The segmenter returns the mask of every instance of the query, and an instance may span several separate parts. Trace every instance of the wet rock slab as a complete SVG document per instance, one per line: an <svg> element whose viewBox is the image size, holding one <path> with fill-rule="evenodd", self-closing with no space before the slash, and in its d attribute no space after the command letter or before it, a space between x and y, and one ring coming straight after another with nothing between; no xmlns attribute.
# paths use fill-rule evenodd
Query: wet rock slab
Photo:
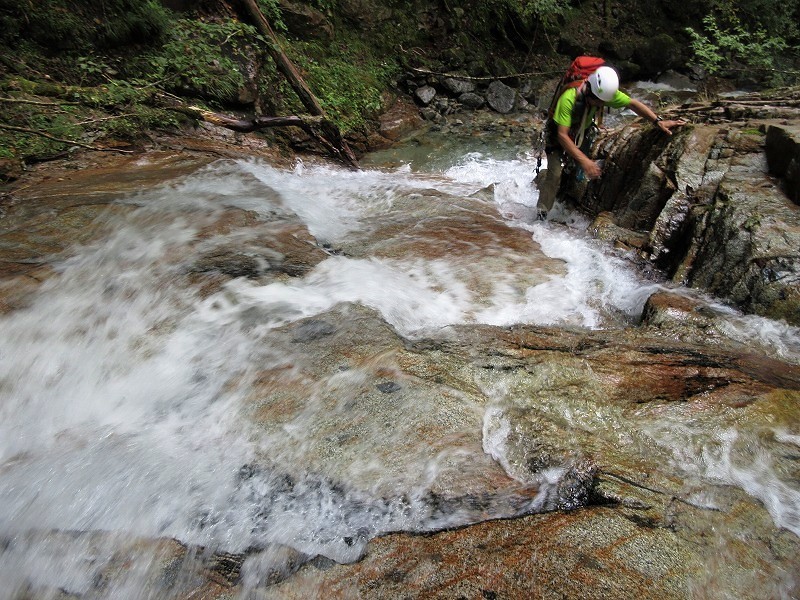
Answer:
<svg viewBox="0 0 800 600"><path fill-rule="evenodd" d="M665 339L662 331L573 333L537 327L453 327L445 336L405 342L364 309L342 307L318 320L293 326L292 340L308 341L308 363L293 372L298 381L325 381L325 370L344 348L365 384L348 400L355 409L351 422L335 417L336 402L330 397L327 411L330 448L319 447L312 469L336 474L365 453L383 465L375 473L402 477L407 456L401 445L420 436L409 448L428 441L432 457L456 443L473 456L465 463L444 464L433 489L452 511L480 508L481 518L501 518L519 496L519 484L541 488L543 470L561 468L558 499L570 499L566 466L592 462L591 482L573 511L498 520L426 533L391 533L370 541L361 560L346 566L316 559L270 590L275 597L298 598L325 592L327 598L408 595L412 597L532 597L604 598L609 597L684 598L713 589L713 597L769 589L777 595L794 593L797 583L789 574L797 565L798 538L775 522L758 498L742 492L732 470L727 485L709 486L703 463L675 466L684 451L723 465L729 460L747 465L751 449L776 456L771 473L793 480L799 475L791 446L781 446L774 432L796 430L800 369L721 342L721 349L699 353L696 344ZM268 387L262 390L258 417L269 423L290 406ZM300 385L287 394L298 403L284 418L289 418L316 396L315 388ZM478 445L503 468L499 472L482 458ZM736 439L720 440L717 432L737 429ZM681 325L687 341L696 322ZM651 308L653 328L664 325ZM559 509L555 503L528 509ZM354 343L354 332L367 343ZM359 481L355 472L346 481ZM794 527L792 516L784 524Z"/></svg>
<svg viewBox="0 0 800 600"><path fill-rule="evenodd" d="M404 337L369 306L347 303L269 330L271 354L225 385L249 389L241 415L263 439L280 439L280 451L259 453L239 470L237 492L253 499L266 535L285 518L319 518L332 505L349 519L343 536L335 528L319 557L277 544L230 553L200 547L183 540L129 538L102 532L45 533L57 553L111 557L95 568L96 577L72 589L29 589L25 597L100 596L144 589L174 597L226 598L252 595L270 597L580 598L791 597L798 593L798 524L790 497L800 476L797 440L800 367L730 340L701 303L663 294L650 298L641 327L618 331L458 325ZM492 266L517 264L530 285L564 269L560 262L543 258L530 236L508 227L481 197L435 202L433 194L423 192L399 200L394 214L342 242L337 250L355 257L376 256L386 260L461 255L475 291L489 291ZM297 221L266 218L247 210L228 208L203 217L195 236L168 258L184 268L173 283L215 293L235 278L266 282L303 275L328 256ZM43 207L52 196L57 229L27 207L4 236L8 280L20 276L16 265L36 264L21 276L47 278L50 255L69 250L69 236L98 227L86 240L103 235L102 219L70 213L81 201L80 186L69 192L42 192ZM255 330L270 317L257 304L244 312L241 327ZM113 203L113 185L96 197ZM25 541L13 538L0 544L4 551Z"/></svg>
<svg viewBox="0 0 800 600"><path fill-rule="evenodd" d="M767 119L736 123L688 125L669 139L648 126L632 124L599 141L598 152L606 158L605 176L598 182L572 186L569 192L583 209L593 215L604 215L594 229L601 235L619 240L622 244L648 234L647 244L633 244L645 256L679 283L691 285L727 299L744 311L800 324L800 211L792 199L795 193L790 182L796 173L796 124ZM612 226L634 231L613 230Z"/></svg>
<svg viewBox="0 0 800 600"><path fill-rule="evenodd" d="M125 195L162 184L164 180L191 173L208 162L211 158L170 152L154 153L144 160L141 156L108 157L94 162L90 159L73 165L73 170L35 172L25 183L7 194L0 210L0 313L20 306L27 294L34 290L53 273L50 263L72 245L89 243L108 234L105 218L124 215L133 209L132 205L114 205L115 201Z"/></svg>
<svg viewBox="0 0 800 600"><path fill-rule="evenodd" d="M119 157L93 164L89 160L80 169L36 176L9 194L0 217L0 312L7 312L24 305L27 297L54 273L53 266L69 257L74 247L91 244L108 236L119 221L128 218L145 222L153 217L144 215L134 216L137 210L150 202L147 191L196 172L218 158L212 154L162 151L134 157ZM192 266L184 268L187 284L204 284L207 294L234 277L266 278L303 275L327 256L304 226L284 215L258 215L252 211L221 205L218 209L200 214L187 207L187 218L199 222L196 239L177 249L171 258L177 263L194 255ZM253 181L254 193L267 195L272 192ZM236 235L236 245L211 240L224 239L226 235Z"/></svg>

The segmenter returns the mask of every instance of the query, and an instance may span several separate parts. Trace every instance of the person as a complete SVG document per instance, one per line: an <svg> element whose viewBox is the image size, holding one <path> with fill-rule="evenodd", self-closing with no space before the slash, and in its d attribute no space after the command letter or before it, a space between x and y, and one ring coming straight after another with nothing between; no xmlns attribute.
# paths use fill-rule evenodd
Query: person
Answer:
<svg viewBox="0 0 800 600"><path fill-rule="evenodd" d="M587 156L592 141L587 133L592 129L598 111L607 106L614 109L628 108L641 117L650 121L668 136L673 128L686 124L684 120L665 120L655 114L649 107L619 90L619 78L617 72L609 66L599 66L580 86L567 88L558 99L553 116L548 119L545 146L547 161L546 169L541 170L536 180L540 195L538 203L539 212L547 213L552 207L560 185L563 168L564 153L569 157L588 179L595 179L601 176L602 163L594 161Z"/></svg>

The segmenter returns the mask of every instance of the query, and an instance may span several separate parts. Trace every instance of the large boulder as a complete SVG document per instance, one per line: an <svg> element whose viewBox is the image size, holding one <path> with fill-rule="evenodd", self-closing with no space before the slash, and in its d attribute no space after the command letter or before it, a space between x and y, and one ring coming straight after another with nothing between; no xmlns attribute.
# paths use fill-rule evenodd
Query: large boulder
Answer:
<svg viewBox="0 0 800 600"><path fill-rule="evenodd" d="M685 63L683 56L684 45L679 43L667 33L661 33L650 38L636 48L633 54L633 61L641 67L640 76L646 78L654 78L668 70L676 68Z"/></svg>
<svg viewBox="0 0 800 600"><path fill-rule="evenodd" d="M489 86L487 90L486 97L487 104L494 110L502 114L506 114L512 111L514 107L516 98L516 91L502 82L495 79Z"/></svg>
<svg viewBox="0 0 800 600"><path fill-rule="evenodd" d="M282 18L289 32L302 39L317 39L332 40L334 32L333 26L324 14L307 3L301 3L290 0L280 0L279 4Z"/></svg>
<svg viewBox="0 0 800 600"><path fill-rule="evenodd" d="M424 106L429 105L435 98L437 93L435 88L429 85L426 85L416 89L414 93L416 100Z"/></svg>
<svg viewBox="0 0 800 600"><path fill-rule="evenodd" d="M398 97L387 111L381 114L379 118L379 131L380 135L389 140L395 141L415 130L422 126L423 120L417 107L412 103Z"/></svg>
<svg viewBox="0 0 800 600"><path fill-rule="evenodd" d="M583 210L593 215L609 213L615 226L649 234L649 245L641 252L677 282L701 288L727 299L745 311L800 324L800 212L777 182L769 175L767 164L772 153L771 170L786 177L785 190L792 190L791 178L797 172L796 143L790 128L773 122L689 126L669 138L650 125L632 124L600 140L595 148L606 160L603 179L590 183L571 183L568 189Z"/></svg>
<svg viewBox="0 0 800 600"><path fill-rule="evenodd" d="M441 83L442 85L449 94L454 96L458 96L465 93L474 92L476 88L475 82L466 79L452 78L448 77L443 79Z"/></svg>

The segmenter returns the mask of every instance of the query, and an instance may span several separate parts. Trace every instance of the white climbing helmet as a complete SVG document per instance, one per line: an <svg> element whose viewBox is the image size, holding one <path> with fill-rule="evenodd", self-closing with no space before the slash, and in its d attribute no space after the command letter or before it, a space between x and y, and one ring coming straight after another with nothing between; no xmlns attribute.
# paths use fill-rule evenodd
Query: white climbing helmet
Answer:
<svg viewBox="0 0 800 600"><path fill-rule="evenodd" d="M601 66L587 78L591 91L596 97L605 102L610 101L619 89L619 78L615 70L607 66Z"/></svg>

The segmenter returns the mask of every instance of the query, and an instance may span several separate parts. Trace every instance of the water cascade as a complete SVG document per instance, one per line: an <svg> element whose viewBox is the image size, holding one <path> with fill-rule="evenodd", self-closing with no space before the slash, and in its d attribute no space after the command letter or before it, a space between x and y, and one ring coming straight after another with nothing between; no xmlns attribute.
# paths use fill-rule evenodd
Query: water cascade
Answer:
<svg viewBox="0 0 800 600"><path fill-rule="evenodd" d="M473 327L533 325L568 331L622 331L637 326L645 303L654 292L668 291L704 301L730 339L787 364L800 364L800 332L781 323L742 315L715 300L641 274L627 256L589 237L580 218L558 223L535 221L537 192L531 181L533 158L464 151L448 161L373 166L357 173L326 165L298 163L289 170L254 160L220 160L195 172L118 198L94 223L104 234L61 253L50 276L21 308L0 316L0 598L57 597L57 590L82 597L159 598L184 593L196 583L187 556L245 556L236 582L243 594L317 556L347 564L362 557L370 540L385 533L433 531L560 507L564 477L580 463L557 461L532 474L518 454L514 378L504 375L473 379L435 359L460 332ZM613 404L598 412L554 394L535 408L542 414L636 446L696 483L689 496L697 504L714 504L716 486L735 486L764 505L777 526L800 535L800 493L793 478L774 464L777 453L797 452L799 429L786 428L767 436L742 430L732 417L725 427L683 414L648 415L641 430L631 430ZM165 580L163 567L178 541L183 565ZM536 373L543 390L548 386L545 367Z"/></svg>

